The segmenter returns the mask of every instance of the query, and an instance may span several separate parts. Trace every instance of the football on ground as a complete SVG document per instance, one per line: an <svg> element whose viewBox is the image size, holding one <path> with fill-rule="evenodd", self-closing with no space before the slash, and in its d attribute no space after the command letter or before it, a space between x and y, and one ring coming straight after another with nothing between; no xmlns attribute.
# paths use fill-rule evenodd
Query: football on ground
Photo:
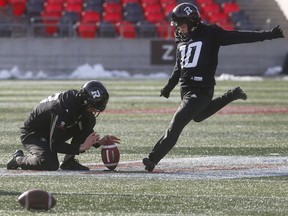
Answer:
<svg viewBox="0 0 288 216"><path fill-rule="evenodd" d="M33 189L26 191L19 196L18 199L19 204L24 208L31 211L43 210L47 210L46 211L52 208L56 205L56 200L52 194L46 191L37 189Z"/></svg>
<svg viewBox="0 0 288 216"><path fill-rule="evenodd" d="M102 148L101 152L102 160L104 164L108 169L112 171L113 170L116 168L119 162L120 158L120 153L118 148L116 144L110 144L108 145L103 145Z"/></svg>

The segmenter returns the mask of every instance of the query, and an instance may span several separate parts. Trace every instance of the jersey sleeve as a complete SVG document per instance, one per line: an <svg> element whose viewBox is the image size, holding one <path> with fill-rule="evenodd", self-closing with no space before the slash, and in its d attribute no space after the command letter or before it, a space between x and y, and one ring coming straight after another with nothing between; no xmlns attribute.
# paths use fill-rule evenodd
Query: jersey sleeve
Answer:
<svg viewBox="0 0 288 216"><path fill-rule="evenodd" d="M271 40L271 33L268 31L228 31L221 28L217 26L216 28L214 25L214 29L217 33L216 34L216 38L220 46L230 45L234 44L249 43L258 42L266 40Z"/></svg>
<svg viewBox="0 0 288 216"><path fill-rule="evenodd" d="M176 62L173 70L170 77L169 76L168 82L165 87L168 91L172 91L177 84L178 84L180 76L181 71L180 62L178 54L176 56Z"/></svg>
<svg viewBox="0 0 288 216"><path fill-rule="evenodd" d="M80 123L79 121L80 126L81 136L83 136L86 140L86 136L87 138L93 131L94 133L94 128L96 124L96 119L94 115L92 113L86 112L81 118Z"/></svg>

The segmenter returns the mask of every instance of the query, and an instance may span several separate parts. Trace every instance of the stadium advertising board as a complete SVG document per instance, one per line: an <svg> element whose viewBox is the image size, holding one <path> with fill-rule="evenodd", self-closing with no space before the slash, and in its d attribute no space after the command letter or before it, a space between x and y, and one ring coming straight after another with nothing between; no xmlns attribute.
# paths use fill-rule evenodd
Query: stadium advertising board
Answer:
<svg viewBox="0 0 288 216"><path fill-rule="evenodd" d="M150 53L151 61L150 59L151 65L174 65L175 63L175 54L176 50L175 43L173 40L152 40L150 44Z"/></svg>

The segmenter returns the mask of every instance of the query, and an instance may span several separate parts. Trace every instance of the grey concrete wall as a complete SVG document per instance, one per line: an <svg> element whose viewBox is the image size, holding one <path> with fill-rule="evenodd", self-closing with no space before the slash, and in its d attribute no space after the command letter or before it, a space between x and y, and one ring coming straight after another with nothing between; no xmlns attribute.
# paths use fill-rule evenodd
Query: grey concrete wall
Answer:
<svg viewBox="0 0 288 216"><path fill-rule="evenodd" d="M154 66L150 64L150 39L127 40L123 39L98 39L86 40L74 38L65 38L61 39L49 38L0 38L0 70L9 69L16 65L22 71L28 71L37 72L41 70L47 73L55 74L75 71L76 67L87 63L91 65L102 64L106 70L125 70L132 73L136 72L141 73L164 72L170 73L174 65L164 65ZM288 43L287 39L269 41L261 42L250 44L235 45L221 48L219 55L219 64L217 74L226 73L238 75L257 75L261 74L269 67L283 64L285 56L288 51Z"/></svg>
<svg viewBox="0 0 288 216"><path fill-rule="evenodd" d="M267 68L275 66L282 66L284 62L286 56L288 52L288 39L276 39L278 40L267 41L247 44L243 44L221 47L219 55L219 64L217 74L224 73L239 75L261 75L265 72Z"/></svg>

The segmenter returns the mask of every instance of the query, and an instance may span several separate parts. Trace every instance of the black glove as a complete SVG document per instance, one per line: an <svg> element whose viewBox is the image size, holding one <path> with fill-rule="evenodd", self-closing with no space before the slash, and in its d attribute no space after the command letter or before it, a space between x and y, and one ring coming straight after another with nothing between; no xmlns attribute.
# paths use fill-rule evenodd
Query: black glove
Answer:
<svg viewBox="0 0 288 216"><path fill-rule="evenodd" d="M165 88L161 89L160 94L160 98L162 96L166 98L169 98L170 94L170 92L171 91L167 90L167 88L163 87Z"/></svg>
<svg viewBox="0 0 288 216"><path fill-rule="evenodd" d="M284 38L283 31L279 26L279 25L270 30L271 38L272 39L280 38Z"/></svg>

